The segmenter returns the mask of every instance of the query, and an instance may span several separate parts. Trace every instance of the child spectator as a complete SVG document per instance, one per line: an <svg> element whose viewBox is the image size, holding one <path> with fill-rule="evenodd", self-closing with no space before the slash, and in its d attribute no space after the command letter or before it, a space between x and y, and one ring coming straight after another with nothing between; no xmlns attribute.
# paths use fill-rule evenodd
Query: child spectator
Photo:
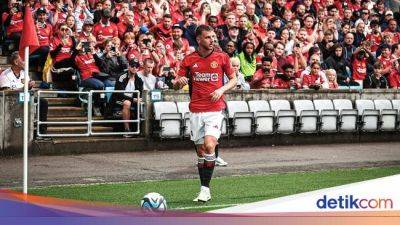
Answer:
<svg viewBox="0 0 400 225"><path fill-rule="evenodd" d="M329 69L325 71L325 73L328 79L329 85L329 89L338 89L338 85L337 80L336 71L333 69Z"/></svg>

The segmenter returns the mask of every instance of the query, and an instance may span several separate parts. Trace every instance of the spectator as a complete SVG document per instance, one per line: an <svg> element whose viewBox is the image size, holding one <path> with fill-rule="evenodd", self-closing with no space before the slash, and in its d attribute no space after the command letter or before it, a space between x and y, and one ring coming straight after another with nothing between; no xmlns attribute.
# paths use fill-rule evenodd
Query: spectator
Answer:
<svg viewBox="0 0 400 225"><path fill-rule="evenodd" d="M275 75L274 71L272 69L273 58L267 56L262 59L262 68L258 70L257 71L252 78L250 85L252 89L265 89L272 88L273 86Z"/></svg>
<svg viewBox="0 0 400 225"><path fill-rule="evenodd" d="M311 64L311 71L309 74L305 74L303 78L302 84L302 88L305 89L311 89L318 90L322 88L322 84L326 82L325 78L321 75L321 67L319 63L317 62L315 62Z"/></svg>
<svg viewBox="0 0 400 225"><path fill-rule="evenodd" d="M277 89L298 89L302 86L297 82L296 83L296 78L294 74L294 66L290 64L286 64L282 66L282 68L284 72L282 73L277 73L277 74L274 80L273 87Z"/></svg>
<svg viewBox="0 0 400 225"><path fill-rule="evenodd" d="M102 12L101 20L96 24L95 25L93 29L93 35L96 37L98 45L102 44L104 40L109 39L113 37L117 37L118 35L118 29L116 25L110 21L111 17L112 17L110 9L103 9Z"/></svg>
<svg viewBox="0 0 400 225"><path fill-rule="evenodd" d="M356 82L360 85L363 85L363 81L366 77L368 71L368 67L369 67L374 64L373 63L373 58L372 53L368 52L365 48L361 47L357 48L353 54L351 63L352 69L352 76L355 82Z"/></svg>
<svg viewBox="0 0 400 225"><path fill-rule="evenodd" d="M157 78L152 74L155 64L153 60L149 58L144 59L144 63L143 67L144 69L138 72L138 77L142 79L143 83L143 90L146 90L151 91L156 89Z"/></svg>
<svg viewBox="0 0 400 225"><path fill-rule="evenodd" d="M47 58L47 56L50 50L50 41L52 38L53 33L53 29L50 23L47 22L47 11L43 8L39 8L36 12L37 19L36 22L37 35L38 37L40 47L35 50L31 55L31 56L38 57L38 59L36 62L39 68L38 71L41 71ZM35 61L30 59L30 63L35 63Z"/></svg>
<svg viewBox="0 0 400 225"><path fill-rule="evenodd" d="M349 74L350 70L350 65L348 61L344 58L343 52L343 48L341 45L337 44L332 47L332 51L331 56L328 57L324 62L326 66L328 69L332 69L335 71L337 78L338 82L342 85L348 85L351 81L351 74ZM353 82L352 85L354 85Z"/></svg>
<svg viewBox="0 0 400 225"><path fill-rule="evenodd" d="M256 55L259 49L260 44L256 50L254 43L250 42L245 42L243 45L243 49L241 53L238 55L240 62L241 67L240 69L243 74L244 74L246 82L252 79L252 77L256 70Z"/></svg>
<svg viewBox="0 0 400 225"><path fill-rule="evenodd" d="M0 90L11 90L22 91L24 88L24 81L25 77L24 68L24 63L20 57L18 52L13 52L9 58L9 62L12 66L9 68L4 70L0 75ZM40 97L40 108L39 121L47 121L48 103L46 99ZM39 127L40 134L45 134L47 131L47 125L44 124ZM30 90L35 85L35 81L31 80L28 76L28 85Z"/></svg>
<svg viewBox="0 0 400 225"><path fill-rule="evenodd" d="M126 73L127 65L127 61L119 49L111 39L106 39L104 42L104 48L103 55L100 60L104 61L104 62L100 68L100 70L104 73L108 74L111 78L108 78L114 82L111 82L115 84L115 81L121 74Z"/></svg>
<svg viewBox="0 0 400 225"><path fill-rule="evenodd" d="M128 71L126 74L122 74L117 80L115 87L115 90L135 91L139 91L139 96L137 96L132 93L113 93L111 100L111 104L112 108L118 107L122 107L122 120L130 120L139 116L136 113L140 103L143 90L143 83L142 79L138 75L138 69L140 68L140 64L137 59L133 59L129 62ZM131 129L131 123L127 122L124 122L124 128L125 132L137 131L138 127L138 123L134 123L133 129ZM132 137L132 134L123 134L127 138Z"/></svg>
<svg viewBox="0 0 400 225"><path fill-rule="evenodd" d="M101 67L105 67L106 62L97 56L94 51L95 42L82 42L77 45L75 52L72 57L74 59L76 67L77 67L81 74L81 79L80 86L90 89L97 90L103 90L107 87L114 87L114 82L110 79L110 75L102 72L100 70ZM101 116L101 112L102 102L98 94L94 96L94 103L93 112L95 116Z"/></svg>
<svg viewBox="0 0 400 225"><path fill-rule="evenodd" d="M58 85L63 86L62 83L72 80L72 76L75 72L74 68L75 64L72 58L72 54L75 48L76 48L76 44L75 39L71 37L72 31L65 23L60 26L57 36L55 36L50 44L50 54L53 60L52 80L55 82L58 82Z"/></svg>
<svg viewBox="0 0 400 225"><path fill-rule="evenodd" d="M9 0L8 7L8 11L3 13L2 16L2 24L5 26L6 30L6 35L7 39L11 39L13 42L14 48L8 49L11 50L15 50L19 49L19 44L22 32L23 24L23 16L22 5L22 1L13 0Z"/></svg>
<svg viewBox="0 0 400 225"><path fill-rule="evenodd" d="M240 71L240 60L236 57L234 57L230 59L233 70L234 70L238 80L237 83L236 89L243 90L248 90L250 89L250 85L245 81L244 76Z"/></svg>
<svg viewBox="0 0 400 225"><path fill-rule="evenodd" d="M389 75L392 70L392 63L394 59L391 54L390 46L386 44L380 46L381 54L377 59L381 64L382 68L380 72L381 73L386 77Z"/></svg>
<svg viewBox="0 0 400 225"><path fill-rule="evenodd" d="M328 79L329 85L329 89L338 89L339 85L338 86L336 72L334 69L329 69L325 71L325 73Z"/></svg>
<svg viewBox="0 0 400 225"><path fill-rule="evenodd" d="M368 88L381 89L385 89L389 87L388 84L387 80L383 75L382 70L383 68L381 63L380 62L376 62L373 67L373 73L367 75L363 82L363 88L370 89Z"/></svg>
<svg viewBox="0 0 400 225"><path fill-rule="evenodd" d="M400 89L400 66L399 59L396 59L393 63L393 69L388 77L389 84L390 88L396 89Z"/></svg>

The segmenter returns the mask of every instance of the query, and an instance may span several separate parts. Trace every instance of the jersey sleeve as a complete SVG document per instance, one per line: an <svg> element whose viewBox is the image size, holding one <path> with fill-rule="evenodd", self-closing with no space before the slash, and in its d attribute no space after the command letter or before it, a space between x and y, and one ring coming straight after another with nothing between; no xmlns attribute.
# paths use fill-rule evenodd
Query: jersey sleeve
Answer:
<svg viewBox="0 0 400 225"><path fill-rule="evenodd" d="M231 79L231 77L232 79L234 75L234 71L231 65L230 59L228 55L227 54L223 54L223 63L222 67L223 71L226 75L227 77Z"/></svg>
<svg viewBox="0 0 400 225"><path fill-rule="evenodd" d="M177 73L178 76L183 77L187 76L189 71L190 65L188 57L185 57L183 60Z"/></svg>

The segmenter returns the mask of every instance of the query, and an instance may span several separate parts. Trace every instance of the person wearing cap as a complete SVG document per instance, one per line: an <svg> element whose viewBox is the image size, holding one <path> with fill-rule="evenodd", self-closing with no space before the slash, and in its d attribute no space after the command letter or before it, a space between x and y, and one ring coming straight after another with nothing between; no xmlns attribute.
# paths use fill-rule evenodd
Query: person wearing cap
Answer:
<svg viewBox="0 0 400 225"><path fill-rule="evenodd" d="M132 110L132 108L136 109L139 105L141 98L143 90L143 83L142 79L138 76L137 72L139 71L140 65L138 59L134 58L129 61L128 72L120 76L117 80L115 86L115 90L135 91L139 91L139 96L132 93L113 93L111 100L111 108L113 109L117 107L119 108L122 107L122 119L125 120L132 120L130 119L135 118L139 115L135 115L136 110ZM133 129L130 128L131 123L125 121L124 127L125 132L137 131L138 124L136 122ZM124 134L124 137L132 137L132 134Z"/></svg>
<svg viewBox="0 0 400 225"><path fill-rule="evenodd" d="M102 44L104 40L114 37L118 36L118 29L116 25L110 21L111 16L112 17L110 9L103 9L102 14L101 20L96 24L94 26L93 30L93 34L97 39L97 44Z"/></svg>
<svg viewBox="0 0 400 225"><path fill-rule="evenodd" d="M36 12L36 18L37 18L35 22L36 28L39 44L40 47L35 50L31 55L31 57L34 56L38 58L37 65L41 68L43 67L50 49L50 41L52 37L53 33L53 28L51 24L47 22L47 12L45 8L39 8ZM31 65L36 62L31 61ZM41 71L40 68L39 71Z"/></svg>
<svg viewBox="0 0 400 225"><path fill-rule="evenodd" d="M172 27L171 37L165 40L165 47L167 51L171 51L172 50L175 54L179 49L186 55L189 51L189 43L187 39L183 37L183 28L178 24L174 24Z"/></svg>

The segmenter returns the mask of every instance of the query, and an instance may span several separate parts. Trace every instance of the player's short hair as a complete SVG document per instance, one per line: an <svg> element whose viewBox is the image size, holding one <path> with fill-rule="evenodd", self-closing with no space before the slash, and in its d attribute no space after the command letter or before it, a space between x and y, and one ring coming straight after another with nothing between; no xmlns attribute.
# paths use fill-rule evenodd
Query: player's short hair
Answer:
<svg viewBox="0 0 400 225"><path fill-rule="evenodd" d="M211 26L205 25L201 25L197 27L195 34L196 38L200 36L201 36L204 31L211 32L209 31L214 31L214 30Z"/></svg>

